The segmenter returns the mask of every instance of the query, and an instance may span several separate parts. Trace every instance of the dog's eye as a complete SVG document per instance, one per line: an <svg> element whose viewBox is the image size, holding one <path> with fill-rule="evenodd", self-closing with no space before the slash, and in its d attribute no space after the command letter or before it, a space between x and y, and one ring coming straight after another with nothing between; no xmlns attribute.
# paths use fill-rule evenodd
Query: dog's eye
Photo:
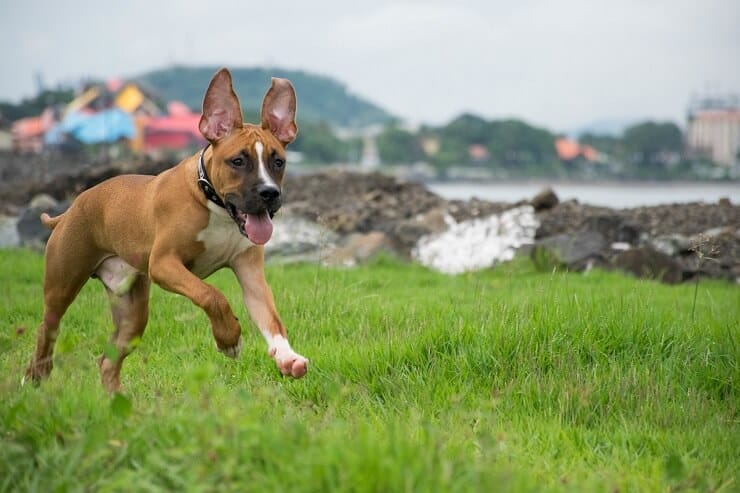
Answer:
<svg viewBox="0 0 740 493"><path fill-rule="evenodd" d="M276 168L282 168L285 164L285 160L278 158L276 158L274 162Z"/></svg>
<svg viewBox="0 0 740 493"><path fill-rule="evenodd" d="M239 157L235 158L234 157L231 161L231 164L236 167L240 167L244 166L245 163L243 158Z"/></svg>

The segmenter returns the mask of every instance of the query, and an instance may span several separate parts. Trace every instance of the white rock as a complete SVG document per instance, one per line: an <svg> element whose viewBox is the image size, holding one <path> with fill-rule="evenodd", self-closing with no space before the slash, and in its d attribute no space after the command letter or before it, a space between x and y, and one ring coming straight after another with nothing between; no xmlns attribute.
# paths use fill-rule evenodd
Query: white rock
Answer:
<svg viewBox="0 0 740 493"><path fill-rule="evenodd" d="M10 248L20 246L20 236L17 229L18 218L14 217L9 217L0 215L0 248Z"/></svg>
<svg viewBox="0 0 740 493"><path fill-rule="evenodd" d="M420 238L412 252L412 256L424 265L444 273L455 274L489 267L499 262L510 260L514 257L516 249L524 245L533 243L536 230L539 225L532 206L523 206L508 210L498 215L456 223L452 218L446 219L451 226L445 232Z"/></svg>

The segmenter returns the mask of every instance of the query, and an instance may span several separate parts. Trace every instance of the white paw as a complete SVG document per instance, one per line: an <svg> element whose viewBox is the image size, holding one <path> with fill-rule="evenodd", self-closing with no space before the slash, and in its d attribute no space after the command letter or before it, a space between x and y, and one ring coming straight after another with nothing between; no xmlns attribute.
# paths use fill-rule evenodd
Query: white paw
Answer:
<svg viewBox="0 0 740 493"><path fill-rule="evenodd" d="M219 347L219 351L223 353L227 357L235 359L239 357L242 347L242 337L240 336L236 345L228 348L220 349Z"/></svg>
<svg viewBox="0 0 740 493"><path fill-rule="evenodd" d="M269 355L274 359L276 365L283 375L290 376L294 378L300 378L306 374L308 367L309 360L292 350L286 340L279 336L273 339L273 341L268 351Z"/></svg>

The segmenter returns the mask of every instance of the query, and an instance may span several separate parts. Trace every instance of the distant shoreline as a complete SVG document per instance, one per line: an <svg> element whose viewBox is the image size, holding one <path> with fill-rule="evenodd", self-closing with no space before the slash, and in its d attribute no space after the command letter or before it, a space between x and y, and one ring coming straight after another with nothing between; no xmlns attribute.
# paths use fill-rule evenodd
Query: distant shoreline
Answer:
<svg viewBox="0 0 740 493"><path fill-rule="evenodd" d="M740 201L740 182L722 182L602 181L594 182L576 181L536 180L513 180L497 182L484 181L476 182L463 181L431 182L423 183L428 189L447 199L468 200L474 197L495 202L517 202L530 199L544 188L551 187L562 201L575 200L581 203L597 206L616 208L628 208L680 203L702 202L712 204L725 197L736 204Z"/></svg>
<svg viewBox="0 0 740 493"><path fill-rule="evenodd" d="M623 186L709 186L717 185L722 186L732 186L737 187L740 191L740 180L731 181L727 180L718 181L716 180L639 180L632 178L622 180L618 179L579 180L571 178L566 179L552 178L533 177L531 178L517 178L477 180L462 179L438 180L423 180L424 185L442 185L449 184L472 185L484 184L539 185L545 186L558 185L573 185L596 186L605 185L612 186L616 185Z"/></svg>

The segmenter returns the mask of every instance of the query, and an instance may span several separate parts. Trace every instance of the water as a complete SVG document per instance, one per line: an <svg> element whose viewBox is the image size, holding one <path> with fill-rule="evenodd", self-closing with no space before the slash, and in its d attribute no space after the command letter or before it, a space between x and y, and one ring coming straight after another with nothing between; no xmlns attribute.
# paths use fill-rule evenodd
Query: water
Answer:
<svg viewBox="0 0 740 493"><path fill-rule="evenodd" d="M552 184L545 182L499 183L456 183L433 183L427 185L432 191L448 199L469 199L473 197L490 201L513 202L530 199L546 186L552 186L561 201L576 199L581 203L614 208L625 208L673 203L696 202L716 203L721 197L729 197L733 204L740 204L740 183L648 183L644 182L624 183L558 183Z"/></svg>

